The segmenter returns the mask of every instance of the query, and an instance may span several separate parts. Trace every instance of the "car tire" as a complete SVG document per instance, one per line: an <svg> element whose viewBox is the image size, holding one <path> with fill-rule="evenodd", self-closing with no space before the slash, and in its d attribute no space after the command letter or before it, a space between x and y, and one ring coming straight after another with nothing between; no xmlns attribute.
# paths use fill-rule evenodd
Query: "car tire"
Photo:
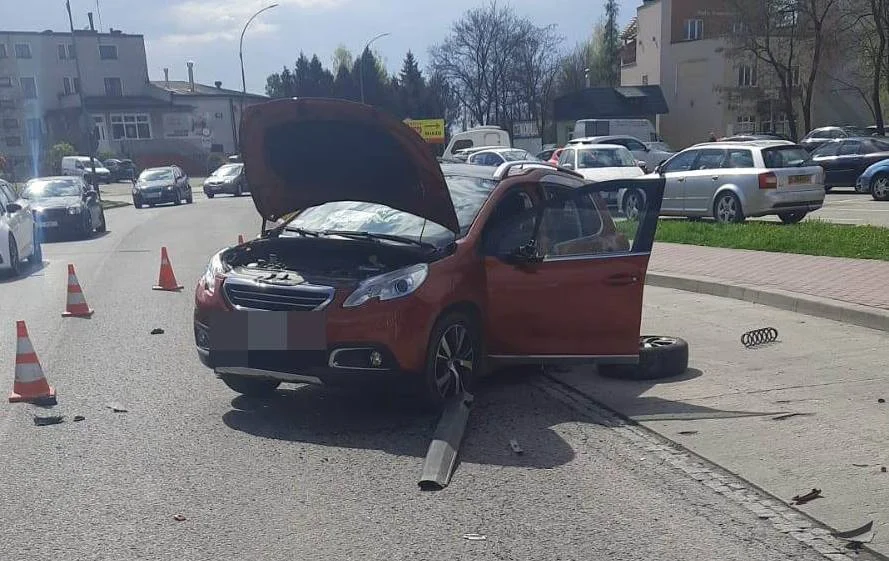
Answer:
<svg viewBox="0 0 889 561"><path fill-rule="evenodd" d="M191 191L189 191L189 193L186 198L186 203L188 204L192 204L193 202L193 192Z"/></svg>
<svg viewBox="0 0 889 561"><path fill-rule="evenodd" d="M214 198L215 194L211 193L205 193L206 197L209 199L210 199Z"/></svg>
<svg viewBox="0 0 889 561"><path fill-rule="evenodd" d="M871 190L872 198L877 201L889 201L889 174L883 173L879 173L871 180Z"/></svg>
<svg viewBox="0 0 889 561"><path fill-rule="evenodd" d="M141 201L141 200L134 198L133 200L133 204L136 209L141 209L143 208L143 204Z"/></svg>
<svg viewBox="0 0 889 561"><path fill-rule="evenodd" d="M82 238L87 239L91 237L94 229L92 222L91 214L85 211L83 221L81 225L81 233Z"/></svg>
<svg viewBox="0 0 889 561"><path fill-rule="evenodd" d="M39 235L40 235L39 229L35 225L33 236L34 241L33 244L34 246L31 254L28 258L29 262L33 265L37 265L42 264L43 258L42 250L42 246Z"/></svg>
<svg viewBox="0 0 889 561"><path fill-rule="evenodd" d="M9 263L9 270L12 277L19 277L21 274L21 262L18 253L17 243L14 236L11 233L8 237Z"/></svg>
<svg viewBox="0 0 889 561"><path fill-rule="evenodd" d="M808 213L805 211L797 211L793 212L788 212L778 213L778 216L782 223L787 224L796 224L802 221Z"/></svg>
<svg viewBox="0 0 889 561"><path fill-rule="evenodd" d="M622 211L628 220L637 220L644 207L644 194L640 191L636 190L632 190L625 193Z"/></svg>
<svg viewBox="0 0 889 561"><path fill-rule="evenodd" d="M599 373L605 377L622 379L643 380L653 380L674 377L683 374L688 368L688 343L681 338L666 336L648 336L640 337L639 363L635 365L603 365L599 367Z"/></svg>
<svg viewBox="0 0 889 561"><path fill-rule="evenodd" d="M450 397L454 396L457 386L453 371L458 372L464 389L471 390L480 372L483 372L484 356L481 331L475 320L464 312L451 312L437 321L430 335L423 381L423 401L431 408L440 409Z"/></svg>
<svg viewBox="0 0 889 561"><path fill-rule="evenodd" d="M238 393L250 397L268 397L274 394L281 382L276 380L226 374L219 376L222 380L229 388Z"/></svg>
<svg viewBox="0 0 889 561"><path fill-rule="evenodd" d="M735 194L729 191L724 191L718 195L714 203L713 211L713 215L716 221L720 223L741 223L745 221L745 218L740 200Z"/></svg>
<svg viewBox="0 0 889 561"><path fill-rule="evenodd" d="M243 195L243 191L242 184L238 183L235 190L234 196L237 197L242 197Z"/></svg>
<svg viewBox="0 0 889 561"><path fill-rule="evenodd" d="M182 203L183 197L181 191L177 190L176 193L176 198L174 204L179 207Z"/></svg>
<svg viewBox="0 0 889 561"><path fill-rule="evenodd" d="M103 208L100 212L100 220L99 224L96 228L96 232L103 233L107 231L107 226L106 219Z"/></svg>

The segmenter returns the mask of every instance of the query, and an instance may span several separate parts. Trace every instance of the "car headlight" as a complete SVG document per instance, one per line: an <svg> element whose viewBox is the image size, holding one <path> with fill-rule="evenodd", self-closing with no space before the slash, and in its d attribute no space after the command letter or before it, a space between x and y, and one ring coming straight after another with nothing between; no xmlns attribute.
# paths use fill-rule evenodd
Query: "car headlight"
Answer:
<svg viewBox="0 0 889 561"><path fill-rule="evenodd" d="M79 214L82 210L80 206L70 206L72 207L68 207L67 211L69 215Z"/></svg>
<svg viewBox="0 0 889 561"><path fill-rule="evenodd" d="M173 185L169 185L165 187L165 190L169 191L173 190L174 186Z"/></svg>
<svg viewBox="0 0 889 561"><path fill-rule="evenodd" d="M360 306L370 300L375 298L381 301L386 301L406 296L416 291L424 282L428 274L428 264L421 263L378 276L372 277L361 282L358 287L343 303L344 308Z"/></svg>
<svg viewBox="0 0 889 561"><path fill-rule="evenodd" d="M204 274L201 280L203 287L208 293L212 294L215 290L217 275L225 274L226 268L221 257L221 252L216 254L212 257Z"/></svg>

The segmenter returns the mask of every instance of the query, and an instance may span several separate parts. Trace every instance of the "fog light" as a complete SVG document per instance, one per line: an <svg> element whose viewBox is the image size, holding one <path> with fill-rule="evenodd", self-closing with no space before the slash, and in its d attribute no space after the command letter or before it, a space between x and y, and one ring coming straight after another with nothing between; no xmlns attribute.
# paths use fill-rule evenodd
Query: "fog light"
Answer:
<svg viewBox="0 0 889 561"><path fill-rule="evenodd" d="M370 365L375 368L379 368L382 364L382 358L381 354L377 351L372 351L370 354Z"/></svg>

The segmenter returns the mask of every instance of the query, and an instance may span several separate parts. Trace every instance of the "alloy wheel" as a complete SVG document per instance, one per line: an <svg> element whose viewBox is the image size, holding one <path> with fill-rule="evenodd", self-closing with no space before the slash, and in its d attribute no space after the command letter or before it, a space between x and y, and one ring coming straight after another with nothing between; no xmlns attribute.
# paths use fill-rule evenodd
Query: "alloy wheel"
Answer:
<svg viewBox="0 0 889 561"><path fill-rule="evenodd" d="M732 195L728 194L721 196L716 205L716 217L719 222L728 223L737 221L740 212L738 200Z"/></svg>
<svg viewBox="0 0 889 561"><path fill-rule="evenodd" d="M20 261L17 247L17 243L14 237L10 235L8 239L9 239L9 255L10 269L14 277L20 275L20 269L21 265Z"/></svg>
<svg viewBox="0 0 889 561"><path fill-rule="evenodd" d="M624 209L627 219L632 220L637 220L642 211L642 202L638 192L632 191L626 195L625 205L625 209Z"/></svg>
<svg viewBox="0 0 889 561"><path fill-rule="evenodd" d="M640 338L640 348L647 348L666 347L678 344L677 339L666 336L644 336Z"/></svg>
<svg viewBox="0 0 889 561"><path fill-rule="evenodd" d="M475 351L472 339L465 326L458 324L453 324L442 333L437 346L435 360L435 384L440 396L445 397L451 396L462 390L464 381L472 375L475 358Z"/></svg>
<svg viewBox="0 0 889 561"><path fill-rule="evenodd" d="M872 190L874 198L881 200L889 199L889 176L884 175L876 178L873 183L873 188Z"/></svg>

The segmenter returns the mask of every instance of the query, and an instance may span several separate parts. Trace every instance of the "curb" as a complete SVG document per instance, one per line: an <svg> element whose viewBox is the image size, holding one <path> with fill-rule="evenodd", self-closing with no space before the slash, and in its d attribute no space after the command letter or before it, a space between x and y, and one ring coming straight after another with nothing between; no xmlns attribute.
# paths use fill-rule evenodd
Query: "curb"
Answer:
<svg viewBox="0 0 889 561"><path fill-rule="evenodd" d="M686 291L745 301L816 317L832 320L863 327L889 332L889 311L862 305L772 288L764 288L705 277L688 276L669 273L648 272L645 281L647 285Z"/></svg>

